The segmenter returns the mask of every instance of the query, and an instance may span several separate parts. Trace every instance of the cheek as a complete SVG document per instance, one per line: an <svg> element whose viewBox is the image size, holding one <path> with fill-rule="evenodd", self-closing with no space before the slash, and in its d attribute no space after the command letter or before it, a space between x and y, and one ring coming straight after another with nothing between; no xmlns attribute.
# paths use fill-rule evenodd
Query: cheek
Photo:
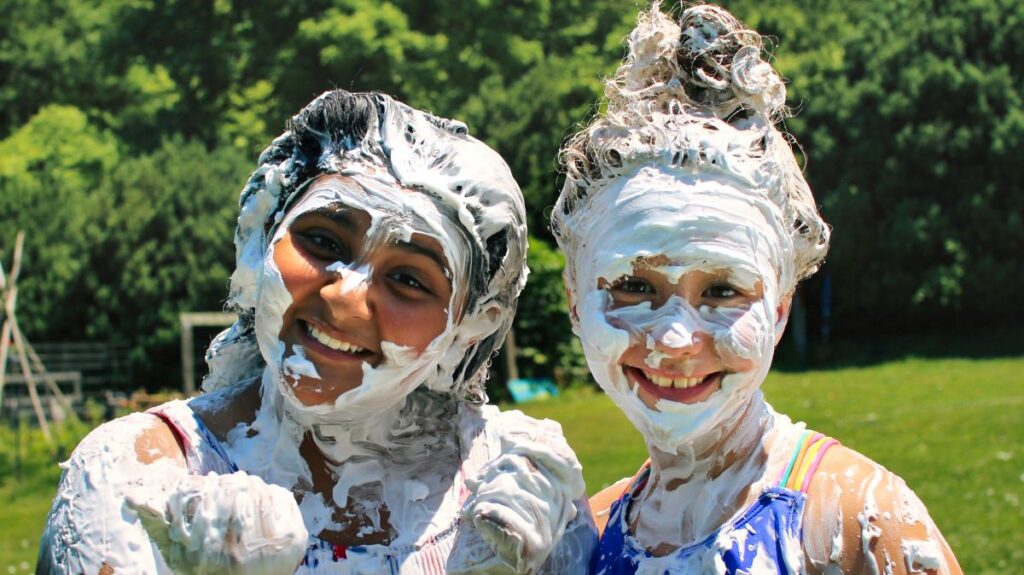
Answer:
<svg viewBox="0 0 1024 575"><path fill-rule="evenodd" d="M294 300L298 301L302 295L311 290L318 289L319 271L306 259L293 242L291 234L287 232L273 247L273 262L280 275L285 287Z"/></svg>
<svg viewBox="0 0 1024 575"><path fill-rule="evenodd" d="M410 347L419 352L423 352L431 342L443 332L447 325L447 311L445 306L422 303L418 304L411 304L402 302L386 296L382 301L383 306L377 312L381 319L381 339L405 347Z"/></svg>
<svg viewBox="0 0 1024 575"><path fill-rule="evenodd" d="M763 311L763 306L756 305L736 319L716 342L716 348L723 361L731 370L739 372L753 369L763 360L770 348L774 333L769 319Z"/></svg>

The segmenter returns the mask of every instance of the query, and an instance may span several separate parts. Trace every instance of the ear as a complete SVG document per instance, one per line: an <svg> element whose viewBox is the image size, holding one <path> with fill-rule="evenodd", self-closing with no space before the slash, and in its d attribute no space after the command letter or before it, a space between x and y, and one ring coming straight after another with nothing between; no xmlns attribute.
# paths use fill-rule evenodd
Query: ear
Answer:
<svg viewBox="0 0 1024 575"><path fill-rule="evenodd" d="M775 326L775 345L777 346L781 340L783 334L786 327L791 309L792 299L793 294L789 293L782 298L777 308L777 320Z"/></svg>
<svg viewBox="0 0 1024 575"><path fill-rule="evenodd" d="M569 310L570 317L573 323L579 323L579 316L578 316L574 297L567 284L565 287L566 300Z"/></svg>

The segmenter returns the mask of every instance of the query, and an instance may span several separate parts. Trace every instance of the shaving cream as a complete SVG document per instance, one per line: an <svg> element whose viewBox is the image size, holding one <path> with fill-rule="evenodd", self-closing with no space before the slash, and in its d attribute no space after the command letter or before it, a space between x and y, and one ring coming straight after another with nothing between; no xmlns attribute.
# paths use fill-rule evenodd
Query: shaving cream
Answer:
<svg viewBox="0 0 1024 575"><path fill-rule="evenodd" d="M786 323L788 302L798 281L816 271L827 251L829 234L785 136L773 124L784 115L785 85L763 58L761 38L718 6L694 5L673 20L653 2L629 36L627 58L605 85L606 110L566 142L560 154L566 180L552 214L552 230L566 257L565 279L573 324L596 381L644 436L651 458L649 479L620 516L626 535L648 552L638 559L637 573L693 572L726 573L722 551L757 552L742 529L726 529L780 476L805 428L772 411L759 391ZM821 478L815 487L836 500L816 506L815 526L805 526L803 540L779 532L780 561L794 574L812 564L826 572L839 572L851 557L861 556L872 573L891 573L902 562L909 573L932 568L947 573L938 533L929 519L923 533L912 531L913 515L927 516L914 494L893 484L895 477L869 461L850 476L867 479L856 485L847 477ZM688 403L643 395L625 368L689 374L692 349L725 373L708 395ZM745 295L711 306L683 298L683 278L708 274ZM651 290L630 300L614 290L637 279ZM864 504L854 518L837 506L852 495ZM751 572L776 572L775 563L754 563ZM927 535L919 541L911 536L893 546L894 533ZM897 496L905 502L878 504L882 492Z"/></svg>
<svg viewBox="0 0 1024 575"><path fill-rule="evenodd" d="M195 476L167 459L144 465L124 440L143 432L137 423L154 419L138 414L94 431L72 455L49 521L41 553L55 570L95 572L105 564L118 572L209 572L243 568L277 548L275 559L260 563L269 572L294 570L309 535L306 559L324 547L316 535L357 531L355 537L373 536L388 543L366 545L343 566L349 573L385 572L400 551L434 545L452 572L582 572L596 539L583 496L582 471L557 426L483 407L487 362L509 329L519 293L525 282L525 210L519 189L499 155L468 135L465 125L417 111L382 94L325 93L292 119L290 129L267 148L241 196L230 304L239 320L215 340L207 354L212 374L203 383L207 393L190 401L197 413L229 413L239 398L258 392L257 411L226 432L222 462L240 470L223 474L200 465ZM302 346L281 341L282 319L294 303L273 255L295 219L317 210L356 210L370 219L362 252L325 266L337 289L354 294L373 287L373 250L424 235L440 246L452 289L442 330L421 350L381 340L379 361L362 363L360 380L327 401L302 401L295 386L324 386L324 376ZM315 474L304 453L311 443L323 456L330 489L316 488ZM497 530L495 521L516 517L517 529ZM507 464L515 466L515 476L497 472ZM305 559L297 572L313 568Z"/></svg>

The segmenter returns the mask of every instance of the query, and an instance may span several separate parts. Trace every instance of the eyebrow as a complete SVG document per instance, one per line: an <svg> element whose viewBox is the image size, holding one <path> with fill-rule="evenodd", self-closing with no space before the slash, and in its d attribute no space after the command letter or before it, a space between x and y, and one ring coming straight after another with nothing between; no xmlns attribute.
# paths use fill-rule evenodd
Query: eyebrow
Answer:
<svg viewBox="0 0 1024 575"><path fill-rule="evenodd" d="M444 257L435 250L430 248L413 242L402 241L398 241L393 244L401 250L424 256L434 261L440 268L446 276L450 276L451 272Z"/></svg>
<svg viewBox="0 0 1024 575"><path fill-rule="evenodd" d="M324 217L347 230L356 230L358 226L356 221L351 215L351 208L343 205L329 205L316 208L310 211L307 215L316 215ZM396 240L392 245L404 251L424 256L434 261L449 279L452 273L444 256L433 249L410 241Z"/></svg>
<svg viewBox="0 0 1024 575"><path fill-rule="evenodd" d="M329 205L316 208L307 213L307 215L315 215L324 217L330 220L334 223L348 230L354 230L357 226L356 222L350 214L350 209L346 207L338 207Z"/></svg>

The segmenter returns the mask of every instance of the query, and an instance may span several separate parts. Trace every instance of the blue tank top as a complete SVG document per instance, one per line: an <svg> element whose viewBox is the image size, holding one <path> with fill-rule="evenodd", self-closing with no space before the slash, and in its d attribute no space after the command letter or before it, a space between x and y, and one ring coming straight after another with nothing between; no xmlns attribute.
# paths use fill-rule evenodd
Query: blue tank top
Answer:
<svg viewBox="0 0 1024 575"><path fill-rule="evenodd" d="M803 514L807 488L813 475L825 452L836 444L835 440L806 431L802 436L794 453L776 485L766 488L757 499L740 517L703 540L664 557L651 556L629 533L627 512L629 504L645 485L651 471L647 464L619 499L612 504L607 525L592 560L591 573L599 575L633 575L642 569L644 574L699 573L725 573L731 575L775 573L790 575L800 574L802 565L801 535Z"/></svg>

